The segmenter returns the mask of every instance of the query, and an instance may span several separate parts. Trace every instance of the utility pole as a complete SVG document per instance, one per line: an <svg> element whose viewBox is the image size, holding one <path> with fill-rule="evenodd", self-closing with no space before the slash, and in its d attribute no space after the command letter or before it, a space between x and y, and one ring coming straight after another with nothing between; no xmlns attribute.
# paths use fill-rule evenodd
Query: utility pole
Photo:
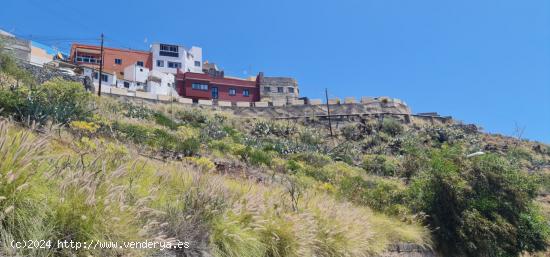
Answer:
<svg viewBox="0 0 550 257"><path fill-rule="evenodd" d="M104 39L104 35L102 32L101 36L101 40L100 57L100 64L99 77L99 81L98 96L101 96L102 79L103 63L103 51Z"/></svg>
<svg viewBox="0 0 550 257"><path fill-rule="evenodd" d="M329 124L330 136L333 137L333 132L332 127L330 114L330 110L328 94L328 90L326 87L325 89L326 102L327 112L327 116Z"/></svg>

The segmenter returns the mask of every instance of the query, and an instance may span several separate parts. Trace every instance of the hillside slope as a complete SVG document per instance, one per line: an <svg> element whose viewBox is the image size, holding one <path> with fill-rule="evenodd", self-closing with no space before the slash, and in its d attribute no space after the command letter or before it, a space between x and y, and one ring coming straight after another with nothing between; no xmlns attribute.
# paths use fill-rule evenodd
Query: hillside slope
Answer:
<svg viewBox="0 0 550 257"><path fill-rule="evenodd" d="M181 256L381 256L398 244L408 243L435 250L445 256L515 256L529 252L542 255L549 243L550 147L541 143L482 133L474 127L457 124L431 124L419 119L406 123L391 117L353 119L335 126L335 137L330 137L326 123L314 119L280 120L244 117L218 110L210 110L166 104L140 104L107 97L98 98L84 91L79 83L55 80L39 85L17 69L4 66L0 90L0 157L0 211L0 253L9 256L154 256L159 254L176 254ZM146 240L167 243L188 242L189 249L149 250L127 248L105 249L77 249L53 247L49 249L13 249L8 242L27 239L62 240L85 242L140 242Z"/></svg>

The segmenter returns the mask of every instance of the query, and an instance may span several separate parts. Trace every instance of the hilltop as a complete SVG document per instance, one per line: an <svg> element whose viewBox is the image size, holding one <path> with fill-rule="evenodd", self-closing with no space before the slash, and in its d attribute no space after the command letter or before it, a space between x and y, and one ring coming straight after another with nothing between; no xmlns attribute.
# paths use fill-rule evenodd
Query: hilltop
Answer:
<svg viewBox="0 0 550 257"><path fill-rule="evenodd" d="M231 109L135 100L105 95L100 98L84 90L82 83L56 79L41 83L3 57L0 78L0 154L3 158L0 164L0 232L1 236L0 254L11 256L259 256L408 256L398 251L408 248L425 256L516 256L527 253L543 256L549 243L550 197L550 146L538 142L484 133L474 125L465 125L455 121L419 118L404 119L404 115L343 115L332 123L332 137L327 119L321 115L304 115L290 119L235 111ZM156 249L21 249L16 251L8 246L10 241L26 239L120 242L152 240L160 242L189 242L189 249L160 250Z"/></svg>

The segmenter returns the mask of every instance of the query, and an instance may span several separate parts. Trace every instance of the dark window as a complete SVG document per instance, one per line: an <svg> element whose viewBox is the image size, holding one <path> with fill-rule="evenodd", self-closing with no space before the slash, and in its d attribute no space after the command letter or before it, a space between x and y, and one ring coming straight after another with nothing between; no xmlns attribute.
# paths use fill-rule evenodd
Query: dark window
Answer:
<svg viewBox="0 0 550 257"><path fill-rule="evenodd" d="M248 89L244 89L243 92L243 96L248 97L249 95L249 90Z"/></svg>
<svg viewBox="0 0 550 257"><path fill-rule="evenodd" d="M120 59L115 59L115 64L121 65L122 64L122 60Z"/></svg>
<svg viewBox="0 0 550 257"><path fill-rule="evenodd" d="M232 88L230 88L229 91L229 95L231 96L235 96L236 94L236 89Z"/></svg>
<svg viewBox="0 0 550 257"><path fill-rule="evenodd" d="M143 70L144 69L140 68L140 72L143 72Z"/></svg>
<svg viewBox="0 0 550 257"><path fill-rule="evenodd" d="M102 81L104 82L108 82L108 75L104 74L102 74Z"/></svg>
<svg viewBox="0 0 550 257"><path fill-rule="evenodd" d="M124 86L125 88L129 88L130 87L130 83L126 81L124 81Z"/></svg>
<svg viewBox="0 0 550 257"><path fill-rule="evenodd" d="M160 56L179 57L179 47L175 45L160 44L160 49L159 54Z"/></svg>
<svg viewBox="0 0 550 257"><path fill-rule="evenodd" d="M100 73L94 72L93 71L93 75L94 79L98 79L98 74Z"/></svg>
<svg viewBox="0 0 550 257"><path fill-rule="evenodd" d="M157 66L160 67L164 67L164 61L162 60L157 60Z"/></svg>
<svg viewBox="0 0 550 257"><path fill-rule="evenodd" d="M192 89L199 90L208 91L208 86L207 84L193 83L192 84Z"/></svg>
<svg viewBox="0 0 550 257"><path fill-rule="evenodd" d="M282 87L278 87L277 89L278 93L283 93L284 92L284 88Z"/></svg>
<svg viewBox="0 0 550 257"><path fill-rule="evenodd" d="M137 61L137 64L135 65L143 67L144 66L144 62L140 61Z"/></svg>
<svg viewBox="0 0 550 257"><path fill-rule="evenodd" d="M288 87L288 92L290 93L294 93L294 88L290 87L289 89Z"/></svg>
<svg viewBox="0 0 550 257"><path fill-rule="evenodd" d="M269 87L264 87L264 92L271 92L271 88Z"/></svg>
<svg viewBox="0 0 550 257"><path fill-rule="evenodd" d="M179 62L168 62L168 68L181 68L181 63Z"/></svg>
<svg viewBox="0 0 550 257"><path fill-rule="evenodd" d="M200 67L201 63L200 61L195 61L194 64L196 67Z"/></svg>
<svg viewBox="0 0 550 257"><path fill-rule="evenodd" d="M76 61L78 62L82 62L96 64L100 64L101 60L99 57L98 55L98 57L90 55L80 55L80 54L76 57Z"/></svg>

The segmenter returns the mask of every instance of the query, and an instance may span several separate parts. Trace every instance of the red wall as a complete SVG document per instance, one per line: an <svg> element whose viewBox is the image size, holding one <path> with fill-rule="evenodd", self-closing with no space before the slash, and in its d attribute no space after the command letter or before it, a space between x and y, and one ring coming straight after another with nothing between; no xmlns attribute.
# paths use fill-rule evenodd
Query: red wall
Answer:
<svg viewBox="0 0 550 257"><path fill-rule="evenodd" d="M259 92L259 88L257 85L256 81L244 80L228 78L213 78L206 74L186 72L187 73L178 73L176 77L178 94L183 97L195 99L212 99L212 87L218 87L218 100L236 102L236 101L249 102L255 102L260 100ZM192 89L192 84L195 83L208 84L208 91ZM232 96L229 95L229 91L230 87L236 89L236 95ZM242 94L244 89L249 89L249 96L247 97Z"/></svg>

